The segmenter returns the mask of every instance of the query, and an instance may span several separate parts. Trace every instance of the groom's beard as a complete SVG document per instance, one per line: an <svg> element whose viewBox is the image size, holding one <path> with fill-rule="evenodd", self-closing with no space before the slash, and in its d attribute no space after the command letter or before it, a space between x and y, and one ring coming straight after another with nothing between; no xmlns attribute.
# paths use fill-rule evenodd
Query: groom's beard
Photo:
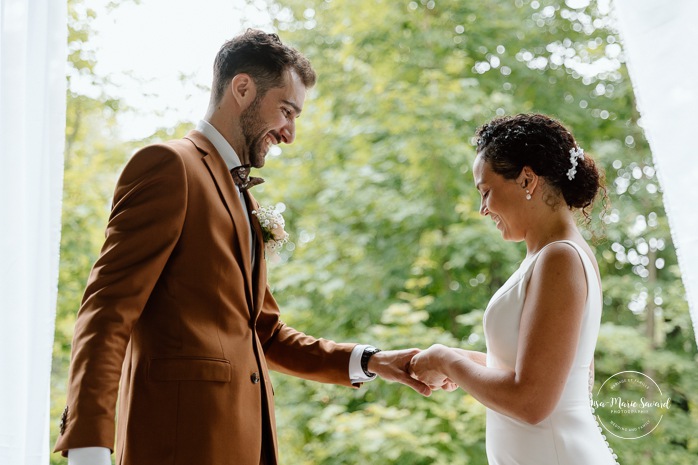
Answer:
<svg viewBox="0 0 698 465"><path fill-rule="evenodd" d="M252 167L261 168L265 163L265 159L266 151L264 151L264 142L267 132L264 127L265 126L259 115L259 110L261 106L261 97L257 96L247 109L242 112L240 119L244 140L249 162Z"/></svg>

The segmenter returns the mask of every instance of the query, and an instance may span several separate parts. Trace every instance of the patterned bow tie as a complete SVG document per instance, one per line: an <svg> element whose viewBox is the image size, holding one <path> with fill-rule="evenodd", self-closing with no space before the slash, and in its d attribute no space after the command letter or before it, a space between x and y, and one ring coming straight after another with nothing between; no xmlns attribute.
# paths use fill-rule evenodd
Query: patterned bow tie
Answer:
<svg viewBox="0 0 698 465"><path fill-rule="evenodd" d="M230 171L234 182L237 187L242 190L246 190L264 182L263 178L249 176L250 170L250 165L242 165L234 168Z"/></svg>

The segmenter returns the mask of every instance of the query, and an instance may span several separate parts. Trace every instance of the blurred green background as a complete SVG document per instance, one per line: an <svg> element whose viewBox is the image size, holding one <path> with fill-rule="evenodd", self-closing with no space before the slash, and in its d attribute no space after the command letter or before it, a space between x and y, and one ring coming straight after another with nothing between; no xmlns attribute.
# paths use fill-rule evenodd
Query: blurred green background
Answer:
<svg viewBox="0 0 698 465"><path fill-rule="evenodd" d="M488 299L524 258L524 245L503 242L495 226L478 215L479 197L472 184L473 136L476 127L497 115L536 111L561 119L605 171L609 201L607 210L596 209L590 224L581 226L595 250L603 278L605 306L596 359L596 384L623 369L649 374L673 401L658 430L637 441L608 438L621 463L694 465L698 460L696 345L675 252L649 147L644 137L609 1L447 0L257 0L254 7L268 11L281 38L309 57L320 76L298 124L297 142L269 160L263 172L267 182L254 191L262 204L283 203L291 243L282 253L282 262L270 267L270 281L286 322L304 332L337 340L371 343L382 348L426 347L436 342L484 351L481 318ZM406 387L378 381L356 391L274 374L281 460L284 464L485 464L484 408L462 391L423 398ZM116 177L133 150L145 144L186 134L192 123L163 128L145 140L123 140L115 118L129 108L107 94L85 96L71 86L68 95L61 264L52 379L52 444L64 402L73 326L88 272L100 249ZM89 46L95 14L86 0L69 0L69 75L100 81ZM66 463L56 453L51 463Z"/></svg>

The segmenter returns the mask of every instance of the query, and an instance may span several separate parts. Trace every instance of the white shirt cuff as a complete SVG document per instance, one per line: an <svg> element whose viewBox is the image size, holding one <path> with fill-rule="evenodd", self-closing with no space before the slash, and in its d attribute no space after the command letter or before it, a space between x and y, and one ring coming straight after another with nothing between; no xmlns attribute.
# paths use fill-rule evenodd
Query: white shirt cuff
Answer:
<svg viewBox="0 0 698 465"><path fill-rule="evenodd" d="M110 457L111 453L110 449L103 447L86 447L82 448L69 449L68 454L68 465L111 465L111 459Z"/></svg>
<svg viewBox="0 0 698 465"><path fill-rule="evenodd" d="M375 373L372 377L366 376L366 375L361 367L361 358L364 351L370 345L360 345L355 346L351 353L349 365L349 377L352 384L361 383L374 380L376 377Z"/></svg>

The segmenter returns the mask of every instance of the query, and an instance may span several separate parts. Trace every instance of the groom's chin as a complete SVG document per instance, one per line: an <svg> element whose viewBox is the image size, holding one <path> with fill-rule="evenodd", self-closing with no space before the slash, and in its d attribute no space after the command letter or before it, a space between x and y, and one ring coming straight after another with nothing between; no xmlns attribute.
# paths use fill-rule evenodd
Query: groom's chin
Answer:
<svg viewBox="0 0 698 465"><path fill-rule="evenodd" d="M253 157L251 157L251 159L250 163L252 167L257 168L262 168L265 164L265 160L266 154L257 154Z"/></svg>

